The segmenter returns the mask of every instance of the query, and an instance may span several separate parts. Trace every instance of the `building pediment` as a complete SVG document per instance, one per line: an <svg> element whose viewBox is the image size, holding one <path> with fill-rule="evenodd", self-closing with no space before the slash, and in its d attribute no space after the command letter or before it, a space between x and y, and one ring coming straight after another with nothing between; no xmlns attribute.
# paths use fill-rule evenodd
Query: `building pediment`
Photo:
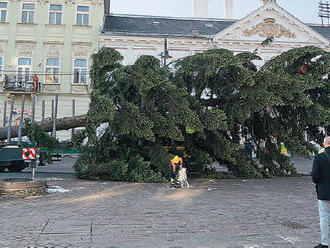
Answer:
<svg viewBox="0 0 330 248"><path fill-rule="evenodd" d="M278 38L293 38L293 39L297 38L297 34L284 26L278 23L276 23L276 19L272 18L267 18L262 21L249 29L245 29L242 33L242 35L246 37L250 37L255 36L263 38L271 38L269 37Z"/></svg>
<svg viewBox="0 0 330 248"><path fill-rule="evenodd" d="M303 23L273 2L269 2L246 17L237 22L215 35L214 41L219 41L224 40L229 41L233 40L237 41L241 40L242 41L247 40L251 42L261 42L268 38L274 37L275 42L288 43L298 43L307 45L309 44L325 46L329 46L329 39L323 36L308 26Z"/></svg>

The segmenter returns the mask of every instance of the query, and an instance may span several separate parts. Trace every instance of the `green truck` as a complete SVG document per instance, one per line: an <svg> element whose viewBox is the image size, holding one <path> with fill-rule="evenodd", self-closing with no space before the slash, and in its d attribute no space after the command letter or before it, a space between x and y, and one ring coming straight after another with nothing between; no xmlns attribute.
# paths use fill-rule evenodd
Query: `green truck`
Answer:
<svg viewBox="0 0 330 248"><path fill-rule="evenodd" d="M31 146L30 144L26 143L18 144L20 143L2 143L4 144L0 144L0 172L4 172L6 168L9 172L18 172L23 170L27 167L33 167L35 166L39 156L38 157L38 152L36 148L32 147Z"/></svg>
<svg viewBox="0 0 330 248"><path fill-rule="evenodd" d="M0 144L0 173L5 171L6 168L10 172L18 172L23 170L28 167L35 167L37 161L39 161L38 166L45 166L44 154L47 152L48 148L38 148L32 147L30 143L24 142L21 144L13 142L9 144L5 143ZM60 143L55 149L51 151L51 161L61 161L62 156L79 156L80 154L78 150L74 148L71 143Z"/></svg>

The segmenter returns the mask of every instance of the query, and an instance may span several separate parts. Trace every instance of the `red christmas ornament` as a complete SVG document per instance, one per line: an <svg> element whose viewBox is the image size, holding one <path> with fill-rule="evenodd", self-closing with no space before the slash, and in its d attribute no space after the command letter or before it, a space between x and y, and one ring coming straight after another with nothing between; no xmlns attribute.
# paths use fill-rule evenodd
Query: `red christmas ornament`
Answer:
<svg viewBox="0 0 330 248"><path fill-rule="evenodd" d="M305 64L299 69L301 70L299 70L302 75L305 75L307 71L310 67L310 65L306 64Z"/></svg>

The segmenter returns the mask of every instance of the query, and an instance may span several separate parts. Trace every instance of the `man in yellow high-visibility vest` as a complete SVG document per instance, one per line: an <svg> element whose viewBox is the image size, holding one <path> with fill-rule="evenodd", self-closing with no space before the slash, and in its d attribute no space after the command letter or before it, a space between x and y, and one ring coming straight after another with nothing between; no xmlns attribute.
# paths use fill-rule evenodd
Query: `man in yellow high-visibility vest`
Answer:
<svg viewBox="0 0 330 248"><path fill-rule="evenodd" d="M170 173L170 179L172 183L174 182L176 175L176 174L178 170L183 168L183 162L182 158L181 158L178 156L173 156L175 157L171 160Z"/></svg>

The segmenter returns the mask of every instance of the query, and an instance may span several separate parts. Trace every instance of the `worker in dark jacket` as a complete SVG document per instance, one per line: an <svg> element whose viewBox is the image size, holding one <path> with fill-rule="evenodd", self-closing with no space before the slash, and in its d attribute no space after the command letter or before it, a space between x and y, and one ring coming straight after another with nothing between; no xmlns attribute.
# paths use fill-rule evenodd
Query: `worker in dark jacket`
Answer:
<svg viewBox="0 0 330 248"><path fill-rule="evenodd" d="M316 184L316 189L318 201L318 205L320 221L321 237L321 243L314 248L328 248L328 234L329 224L328 217L330 210L330 135L324 139L323 145L325 149L322 152L315 156L313 164L312 175L313 182Z"/></svg>

